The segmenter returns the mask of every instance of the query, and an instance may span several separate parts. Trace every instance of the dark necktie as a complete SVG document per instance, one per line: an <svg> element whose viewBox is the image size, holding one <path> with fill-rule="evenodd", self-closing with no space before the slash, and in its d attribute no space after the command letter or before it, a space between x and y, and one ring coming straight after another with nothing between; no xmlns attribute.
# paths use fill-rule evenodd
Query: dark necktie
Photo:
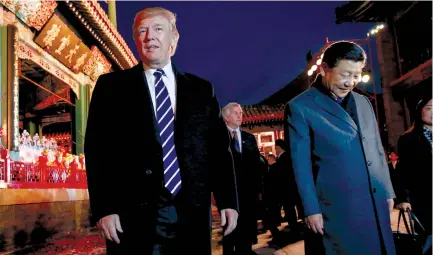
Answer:
<svg viewBox="0 0 433 255"><path fill-rule="evenodd" d="M164 72L161 68L154 72L155 80L156 110L157 118L163 154L164 176L165 187L175 196L180 189L181 185L181 178L179 166L177 158L174 140L174 115L170 98L166 87L162 79Z"/></svg>
<svg viewBox="0 0 433 255"><path fill-rule="evenodd" d="M240 150L239 139L238 141L237 131L235 130L233 130L232 133L233 138L234 146L236 150L236 151L240 153L241 152Z"/></svg>
<svg viewBox="0 0 433 255"><path fill-rule="evenodd" d="M342 104L342 103L344 99L345 98L340 98L338 97L335 99L337 103Z"/></svg>

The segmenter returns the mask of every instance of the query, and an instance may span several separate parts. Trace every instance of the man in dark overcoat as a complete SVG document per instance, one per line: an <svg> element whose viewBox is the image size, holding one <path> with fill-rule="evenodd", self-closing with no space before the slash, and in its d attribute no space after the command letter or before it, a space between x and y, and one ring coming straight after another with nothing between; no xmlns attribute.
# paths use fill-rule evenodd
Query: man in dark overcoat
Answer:
<svg viewBox="0 0 433 255"><path fill-rule="evenodd" d="M324 52L322 62L318 68L320 76L311 88L291 100L286 106L286 134L289 133L290 149L298 190L302 200L306 224L315 234L305 240L306 254L337 254L360 255L395 254L395 250L390 222L390 214L393 207L394 192L391 183L385 155L379 134L375 114L368 98L352 91L361 79L366 60L366 54L360 46L352 42L340 41L329 46Z"/></svg>
<svg viewBox="0 0 433 255"><path fill-rule="evenodd" d="M237 188L239 203L239 215L237 227L232 234L228 235L223 238L223 255L248 255L255 254L252 250L252 245L257 242L258 227L257 224L257 203L261 189L261 177L262 167L260 162L261 158L256 139L254 135L245 131L240 128L242 124L243 115L242 107L237 103L233 102L228 104L222 109L222 113L227 126L228 131L231 135L231 145L236 174Z"/></svg>
<svg viewBox="0 0 433 255"><path fill-rule="evenodd" d="M139 12L134 19L133 34L141 62L133 68L103 75L98 80L91 99L85 140L85 151L89 194L93 222L97 222L107 240L107 254L127 255L131 254L158 255L192 254L211 255L211 191L213 193L221 215L221 222L225 229L225 234L230 234L237 225L238 207L235 177L229 137L213 87L209 82L192 74L181 72L170 60L175 51L179 37L175 16L171 11L161 8L148 8Z"/></svg>

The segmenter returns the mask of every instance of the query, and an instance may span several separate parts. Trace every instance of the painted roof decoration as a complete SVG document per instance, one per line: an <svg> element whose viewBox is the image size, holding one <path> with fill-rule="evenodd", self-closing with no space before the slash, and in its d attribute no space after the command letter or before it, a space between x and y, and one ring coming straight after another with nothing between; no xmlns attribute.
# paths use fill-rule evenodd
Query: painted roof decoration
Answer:
<svg viewBox="0 0 433 255"><path fill-rule="evenodd" d="M243 124L256 124L270 122L279 122L284 120L284 110L285 104L279 104L277 105L258 105L242 106L243 110Z"/></svg>
<svg viewBox="0 0 433 255"><path fill-rule="evenodd" d="M90 0L72 1L66 0L67 5L88 30L102 46L103 50L107 52L112 59L123 69L132 67L138 63L137 60L123 38L114 26L109 19L107 14L96 0Z"/></svg>

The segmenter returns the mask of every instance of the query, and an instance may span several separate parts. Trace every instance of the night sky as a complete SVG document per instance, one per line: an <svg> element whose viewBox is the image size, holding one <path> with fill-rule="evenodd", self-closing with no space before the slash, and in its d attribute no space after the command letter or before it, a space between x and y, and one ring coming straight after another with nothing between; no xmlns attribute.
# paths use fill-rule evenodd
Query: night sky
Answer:
<svg viewBox="0 0 433 255"><path fill-rule="evenodd" d="M306 53L311 49L314 55L324 45L326 36L332 41L346 39L365 38L367 33L375 24L367 23L357 23L335 24L335 8L347 2L200 2L137 2L117 1L117 23L119 31L138 60L138 56L132 37L132 23L136 12L147 7L161 6L172 11L177 14L177 24L180 36L177 52L171 60L183 71L195 74L212 82L214 86L221 105L234 101L244 105L254 104L274 93L286 85L304 69L306 64ZM105 2L102 6L106 8Z"/></svg>

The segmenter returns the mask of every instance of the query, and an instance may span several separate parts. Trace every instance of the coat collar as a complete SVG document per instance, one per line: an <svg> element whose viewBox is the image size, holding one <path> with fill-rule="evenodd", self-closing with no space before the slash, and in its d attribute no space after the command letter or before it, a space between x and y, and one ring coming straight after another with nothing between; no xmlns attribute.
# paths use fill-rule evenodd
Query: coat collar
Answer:
<svg viewBox="0 0 433 255"><path fill-rule="evenodd" d="M358 127L350 115L340 106L335 102L327 95L319 90L316 86L318 85L312 87L309 91L309 95L313 96L314 97L313 101L319 106L329 113L350 125L353 128L357 131L358 131ZM319 86L321 85L320 83ZM355 100L356 102L356 97Z"/></svg>
<svg viewBox="0 0 433 255"><path fill-rule="evenodd" d="M176 81L176 118L175 122L182 115L184 108L185 104L187 104L189 99L188 96L189 95L188 90L190 81L186 75L172 62L172 66ZM134 80L138 85L143 84L145 85L145 88L148 88L147 80L144 77L143 73L144 71L143 66L141 60L137 65L132 68L134 75ZM151 106L154 111L153 105Z"/></svg>

